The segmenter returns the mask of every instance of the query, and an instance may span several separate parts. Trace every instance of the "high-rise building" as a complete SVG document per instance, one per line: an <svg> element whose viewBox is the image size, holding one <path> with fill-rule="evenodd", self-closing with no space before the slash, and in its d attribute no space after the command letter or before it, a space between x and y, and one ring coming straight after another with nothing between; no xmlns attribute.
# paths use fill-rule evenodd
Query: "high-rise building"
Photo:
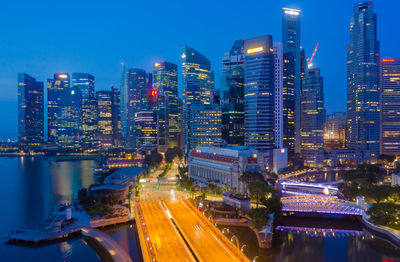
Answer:
<svg viewBox="0 0 400 262"><path fill-rule="evenodd" d="M121 131L120 108L120 92L116 89L112 87L111 90L105 90L96 92L97 101L98 123L97 133L100 146L105 147L116 146L120 145L121 141Z"/></svg>
<svg viewBox="0 0 400 262"><path fill-rule="evenodd" d="M301 75L300 42L300 21L301 11L296 9L284 8L282 10L282 31L283 53L283 137L284 147L288 149L289 156L293 156L295 152L300 152L300 97Z"/></svg>
<svg viewBox="0 0 400 262"><path fill-rule="evenodd" d="M29 75L24 73L19 73L18 76L18 139L20 143L29 144L36 144L44 141L44 109L43 86L43 82L38 81Z"/></svg>
<svg viewBox="0 0 400 262"><path fill-rule="evenodd" d="M72 88L79 90L81 95L80 102L80 118L79 129L80 133L79 140L80 145L84 147L91 147L95 145L97 138L97 125L98 127L97 118L97 102L95 96L94 76L89 74L83 73L72 73Z"/></svg>
<svg viewBox="0 0 400 262"><path fill-rule="evenodd" d="M275 85L275 107L274 112L275 110L274 127L274 142L275 148L279 149L283 148L283 46L281 42L273 42L274 57L275 65L274 64L275 74L275 79L274 77Z"/></svg>
<svg viewBox="0 0 400 262"><path fill-rule="evenodd" d="M226 52L223 58L223 68L221 81L220 100L222 108L222 138L230 145L244 145L244 66L244 40L236 40L233 45L230 51Z"/></svg>
<svg viewBox="0 0 400 262"><path fill-rule="evenodd" d="M323 138L324 131L324 123L325 115L323 93L323 79L320 75L320 71L317 67L312 69L306 70L302 85L301 100L301 153L304 159L304 165L312 167L319 167L323 165L324 136Z"/></svg>
<svg viewBox="0 0 400 262"><path fill-rule="evenodd" d="M137 128L136 129L136 143L138 147L143 146L150 143L155 146L156 146L158 142L157 135L157 113L156 115L154 111L140 111L135 114L135 120Z"/></svg>
<svg viewBox="0 0 400 262"><path fill-rule="evenodd" d="M165 108L167 116L166 123L166 131L168 147L172 148L180 145L179 141L179 137L181 130L179 122L179 115L180 113L178 107L178 94L177 65L172 63L166 62L161 62L155 63L153 71L153 88L161 93L168 101Z"/></svg>
<svg viewBox="0 0 400 262"><path fill-rule="evenodd" d="M135 130L135 114L141 110L142 99L143 91L147 96L148 79L148 75L145 70L141 69L132 69L124 70L123 68L123 76L121 88L121 114L122 138L125 145L132 147L136 147Z"/></svg>
<svg viewBox="0 0 400 262"><path fill-rule="evenodd" d="M346 142L346 112L335 112L331 114L327 114L326 119L324 126L324 145L325 149L336 149L345 148Z"/></svg>
<svg viewBox="0 0 400 262"><path fill-rule="evenodd" d="M193 149L198 146L208 145L212 145L215 140L221 140L221 109L219 105L192 105L189 109L189 119L188 123L189 127L189 132L188 137L189 143L188 148Z"/></svg>
<svg viewBox="0 0 400 262"><path fill-rule="evenodd" d="M58 143L59 136L60 131L66 128L61 126L62 120L62 113L67 105L66 97L68 96L70 84L69 74L54 74L54 79L47 79L47 131L48 133L47 138L50 143Z"/></svg>
<svg viewBox="0 0 400 262"><path fill-rule="evenodd" d="M381 118L380 131L381 139L380 154L400 156L400 79L400 59L385 58L381 60L381 86L380 84L381 92Z"/></svg>
<svg viewBox="0 0 400 262"><path fill-rule="evenodd" d="M272 36L267 35L245 40L244 46L246 54L244 67L245 77L245 94L244 98L245 118L245 145L252 146L260 152L271 152L274 147L274 128L275 88L275 84L274 77L275 73L274 66L275 63Z"/></svg>
<svg viewBox="0 0 400 262"><path fill-rule="evenodd" d="M379 129L380 125L379 92L379 43L377 40L377 20L376 15L373 11L373 6L372 2L361 2L354 5L354 15L351 19L350 24L350 43L348 44L347 63L347 128L348 132L347 136L348 142L347 144L350 149L359 150L363 155L364 160L375 159L379 156L379 143L380 135Z"/></svg>
<svg viewBox="0 0 400 262"><path fill-rule="evenodd" d="M189 117L188 113L192 105L206 105L210 104L210 92L214 87L214 75L212 70L211 72L211 62L206 57L196 50L188 46L183 46L182 51L182 74L184 98L183 104L184 122L185 145L186 147L190 145L189 140L189 133L192 132L188 129L189 123ZM185 148L185 152L189 152L189 148Z"/></svg>

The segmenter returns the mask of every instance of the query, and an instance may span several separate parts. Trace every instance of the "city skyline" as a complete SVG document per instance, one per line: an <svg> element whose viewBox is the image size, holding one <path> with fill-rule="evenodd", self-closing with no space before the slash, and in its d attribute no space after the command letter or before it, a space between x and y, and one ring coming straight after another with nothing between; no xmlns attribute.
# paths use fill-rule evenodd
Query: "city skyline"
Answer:
<svg viewBox="0 0 400 262"><path fill-rule="evenodd" d="M181 46L187 44L198 50L211 60L212 68L215 73L216 87L220 88L221 66L219 61L234 40L254 37L265 34L272 34L275 40L281 40L281 8L286 7L298 8L302 10L302 43L308 57L315 45L319 42L320 46L313 64L324 70L326 107L329 112L338 111L345 111L346 99L336 99L346 95L346 44L348 40L348 25L351 14L351 3L343 1L329 5L315 1L309 1L303 4L293 5L288 1L282 1L278 3L269 4L270 8L264 12L268 18L261 23L256 18L252 18L237 25L238 21L231 21L237 29L225 28L222 36L213 36L222 25L216 20L218 11L223 7L220 3L214 11L207 11L211 18L204 22L210 32L206 33L199 33L198 28L203 26L199 26L194 19L191 25L193 29L172 39L162 37L165 33L155 36L157 44L144 45L148 40L132 42L139 47L127 49L117 47L126 44L116 41L104 50L103 45L88 51L88 42L78 46L69 39L55 43L51 40L47 44L40 40L40 35L54 26L66 23L65 15L72 10L65 6L65 13L61 14L55 25L43 25L42 21L47 19L40 19L36 22L41 26L35 41L26 42L25 40L10 45L9 40L17 41L18 37L11 37L14 32L5 32L5 42L1 47L7 53L6 57L13 66L4 68L0 74L4 91L0 97L0 101L4 102L0 112L4 115L6 105L14 109L4 119L6 125L0 129L0 133L16 132L16 94L15 74L19 72L26 72L40 81L45 81L55 72L85 72L96 76L96 90L107 89L112 82L118 88L122 61L130 67L142 68L150 72L155 62L164 60L179 64ZM388 8L377 2L374 6L375 12L378 16L378 38L381 43L381 57L394 57L398 56L394 48L395 40L391 34L385 33L384 28L390 29L389 21L395 15L392 11L398 3L392 2L392 8ZM93 32L97 32L103 25L103 33L88 39L90 44L111 32L108 27L101 24L92 26ZM83 34L82 30L70 32L70 28L61 26L63 32L72 38ZM335 10L344 15L335 16L337 23L332 24L327 20ZM149 21L150 25L166 15L156 16L161 10L154 8L155 21ZM37 31L24 27L20 24L16 23L13 28L24 30L28 29L30 33ZM98 12L94 17L103 14L105 6L95 7ZM23 43L31 52L28 57L22 47ZM315 26L312 21L321 21L321 26ZM180 95L182 92L182 82L180 77L179 84ZM54 31L54 38L60 37L60 32ZM84 15L80 11L76 11L75 16ZM88 27L86 19L83 23L83 28ZM325 13L325 17L320 17L324 10L329 11ZM100 53L105 54L101 59L97 57ZM335 35L334 39L330 37L328 42L326 37ZM84 39L88 38L90 34L84 34ZM217 28L212 27L211 23L217 24ZM10 10L11 14L14 8L10 4ZM173 8L178 3L170 3ZM215 41L205 41L212 37ZM231 8L227 3L224 7ZM170 31L172 36L177 33ZM39 59L42 66L38 67ZM171 23L176 19L171 17ZM45 48L50 44L52 48ZM116 5L115 9L122 8ZM122 22L118 20L115 24ZM21 60L24 55L24 61Z"/></svg>

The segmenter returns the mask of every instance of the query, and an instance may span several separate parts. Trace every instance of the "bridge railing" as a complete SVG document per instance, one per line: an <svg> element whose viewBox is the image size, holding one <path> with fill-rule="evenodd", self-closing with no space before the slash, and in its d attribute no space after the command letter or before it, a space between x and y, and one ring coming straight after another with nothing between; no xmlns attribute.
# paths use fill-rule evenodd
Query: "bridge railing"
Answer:
<svg viewBox="0 0 400 262"><path fill-rule="evenodd" d="M143 212L142 211L139 203L136 203L135 207L136 217L136 222L138 226L138 235L142 234L144 237L143 243L146 247L147 253L151 261L156 262L157 260L156 253L155 255L154 249L151 242L148 230L147 229L146 223L143 216ZM142 253L144 258L146 256L145 251L142 246ZM146 262L146 259L143 260Z"/></svg>

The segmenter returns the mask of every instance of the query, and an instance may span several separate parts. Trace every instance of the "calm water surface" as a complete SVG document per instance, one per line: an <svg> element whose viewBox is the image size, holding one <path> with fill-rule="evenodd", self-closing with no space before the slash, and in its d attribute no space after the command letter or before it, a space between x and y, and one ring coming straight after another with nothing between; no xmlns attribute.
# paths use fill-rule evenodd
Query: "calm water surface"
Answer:
<svg viewBox="0 0 400 262"><path fill-rule="evenodd" d="M76 198L77 191L83 187L87 187L95 182L92 167L95 161L75 161L57 162L36 158L0 158L0 210L2 210L0 220L0 233L2 243L0 245L0 261L101 261L98 256L86 242L79 237L56 243L39 247L20 246L4 244L6 240L5 235L16 229L37 229L46 224L45 219L56 204L63 202L70 202ZM135 227L126 226L107 231L116 241L130 253L134 261L138 261L139 257L136 246Z"/></svg>

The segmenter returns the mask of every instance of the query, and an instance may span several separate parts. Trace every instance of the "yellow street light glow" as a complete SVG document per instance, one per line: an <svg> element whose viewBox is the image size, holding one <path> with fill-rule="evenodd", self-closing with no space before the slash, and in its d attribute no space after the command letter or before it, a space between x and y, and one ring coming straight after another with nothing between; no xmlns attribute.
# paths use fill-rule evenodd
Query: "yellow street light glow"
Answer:
<svg viewBox="0 0 400 262"><path fill-rule="evenodd" d="M259 47L258 47L247 49L247 53L249 54L261 52L263 51L263 47L261 46Z"/></svg>

